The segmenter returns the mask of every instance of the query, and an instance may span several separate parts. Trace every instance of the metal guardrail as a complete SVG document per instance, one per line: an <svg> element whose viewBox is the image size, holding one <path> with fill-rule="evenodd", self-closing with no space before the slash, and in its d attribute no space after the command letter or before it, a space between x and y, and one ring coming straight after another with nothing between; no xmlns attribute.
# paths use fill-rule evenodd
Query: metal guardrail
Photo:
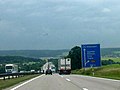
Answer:
<svg viewBox="0 0 120 90"><path fill-rule="evenodd" d="M15 78L20 77L26 75L28 75L39 74L41 73L33 72L28 72L24 73L6 73L0 74L0 78L3 78L3 80L6 80L6 78L10 79L11 78Z"/></svg>

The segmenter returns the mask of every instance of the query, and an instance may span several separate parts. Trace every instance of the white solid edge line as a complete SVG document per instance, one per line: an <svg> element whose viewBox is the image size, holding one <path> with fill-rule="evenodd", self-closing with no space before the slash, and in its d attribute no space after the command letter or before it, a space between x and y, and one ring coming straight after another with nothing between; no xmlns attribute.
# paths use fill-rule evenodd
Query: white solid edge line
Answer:
<svg viewBox="0 0 120 90"><path fill-rule="evenodd" d="M106 80L111 81L120 82L120 80L109 79L105 78L95 77L89 76L79 75L82 77L92 78L102 80Z"/></svg>
<svg viewBox="0 0 120 90"><path fill-rule="evenodd" d="M71 80L67 78L65 79L70 82Z"/></svg>
<svg viewBox="0 0 120 90"><path fill-rule="evenodd" d="M87 88L83 88L83 90L89 90Z"/></svg>
<svg viewBox="0 0 120 90"><path fill-rule="evenodd" d="M41 75L37 77L36 77L25 82L9 90L15 90L20 87L30 82L43 76L45 75Z"/></svg>

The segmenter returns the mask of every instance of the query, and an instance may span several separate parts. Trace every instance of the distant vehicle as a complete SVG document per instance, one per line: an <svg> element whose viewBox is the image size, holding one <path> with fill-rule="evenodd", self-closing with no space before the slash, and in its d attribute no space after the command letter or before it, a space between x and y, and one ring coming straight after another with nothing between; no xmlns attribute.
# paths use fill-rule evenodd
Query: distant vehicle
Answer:
<svg viewBox="0 0 120 90"><path fill-rule="evenodd" d="M51 69L47 69L46 71L46 75L49 74L53 75L52 74L52 70Z"/></svg>
<svg viewBox="0 0 120 90"><path fill-rule="evenodd" d="M51 71L55 73L56 72L56 68L57 67L53 66L51 67Z"/></svg>
<svg viewBox="0 0 120 90"><path fill-rule="evenodd" d="M69 58L65 58L67 59L59 59L58 62L58 68L59 74L70 74L71 72L71 59Z"/></svg>
<svg viewBox="0 0 120 90"><path fill-rule="evenodd" d="M38 70L37 73L40 73L40 70Z"/></svg>
<svg viewBox="0 0 120 90"><path fill-rule="evenodd" d="M20 73L26 73L28 71L20 71Z"/></svg>
<svg viewBox="0 0 120 90"><path fill-rule="evenodd" d="M18 65L14 64L6 64L5 67L5 72L8 73L18 73Z"/></svg>
<svg viewBox="0 0 120 90"><path fill-rule="evenodd" d="M53 72L57 71L56 70L56 69L55 65L51 62L46 62L41 68L41 73L47 73L45 72L49 69Z"/></svg>
<svg viewBox="0 0 120 90"><path fill-rule="evenodd" d="M31 70L30 72L35 73L35 70Z"/></svg>
<svg viewBox="0 0 120 90"><path fill-rule="evenodd" d="M41 70L40 73L43 74L44 74L44 70Z"/></svg>

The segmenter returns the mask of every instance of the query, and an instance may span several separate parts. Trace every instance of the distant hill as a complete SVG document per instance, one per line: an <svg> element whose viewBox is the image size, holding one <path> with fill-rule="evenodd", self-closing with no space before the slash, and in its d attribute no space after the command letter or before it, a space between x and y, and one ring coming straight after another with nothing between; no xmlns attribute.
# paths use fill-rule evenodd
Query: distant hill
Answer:
<svg viewBox="0 0 120 90"><path fill-rule="evenodd" d="M0 56L21 56L25 57L38 58L51 57L55 57L66 56L70 50L66 49L62 50L0 50ZM120 57L120 48L101 48L101 56L104 57Z"/></svg>
<svg viewBox="0 0 120 90"><path fill-rule="evenodd" d="M29 57L36 58L49 57L58 57L63 55L67 55L65 54L69 52L69 50L0 50L0 56L18 56Z"/></svg>
<svg viewBox="0 0 120 90"><path fill-rule="evenodd" d="M102 48L101 51L101 56L104 57L120 57L120 48Z"/></svg>

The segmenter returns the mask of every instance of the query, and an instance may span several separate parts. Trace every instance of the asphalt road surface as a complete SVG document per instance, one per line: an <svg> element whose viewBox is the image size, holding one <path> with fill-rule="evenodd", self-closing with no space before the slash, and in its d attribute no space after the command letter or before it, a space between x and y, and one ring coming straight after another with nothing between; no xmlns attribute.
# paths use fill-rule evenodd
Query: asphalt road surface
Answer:
<svg viewBox="0 0 120 90"><path fill-rule="evenodd" d="M107 79L97 78L85 76L75 75L62 75L54 74L52 75L42 75L33 79L30 80L19 85L14 86L7 89L4 90L120 90L120 80L115 80Z"/></svg>

